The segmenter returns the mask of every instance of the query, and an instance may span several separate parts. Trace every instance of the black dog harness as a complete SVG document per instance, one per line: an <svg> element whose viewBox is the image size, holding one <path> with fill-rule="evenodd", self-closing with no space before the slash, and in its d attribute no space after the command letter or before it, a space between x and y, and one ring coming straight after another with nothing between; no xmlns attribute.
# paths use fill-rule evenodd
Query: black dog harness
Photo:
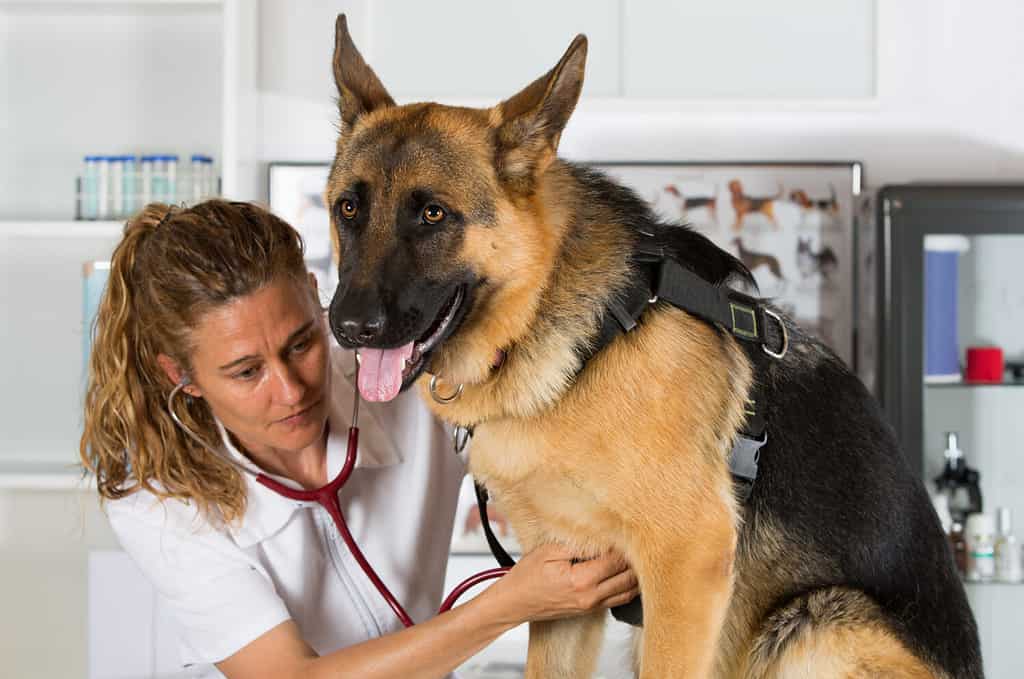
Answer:
<svg viewBox="0 0 1024 679"><path fill-rule="evenodd" d="M634 283L607 304L602 321L601 331L594 343L582 351L580 373L588 361L620 334L629 333L637 327L641 316L649 306L665 302L731 334L745 351L756 374L747 398L746 421L736 436L729 458L729 465L738 499L745 503L749 498L757 475L760 450L767 441L767 421L765 405L757 378L767 361L784 357L789 347L788 333L784 321L762 301L738 291L708 282L666 254L664 247L656 242L653 235L641 232L641 239L634 249L633 264L638 273ZM487 518L488 493L482 485L476 484L477 501L486 540L500 566L511 567L515 563L493 533ZM618 619L633 624L641 624L639 605L627 604L631 611L612 610ZM457 427L455 437L456 450L461 454L472 435L472 428Z"/></svg>

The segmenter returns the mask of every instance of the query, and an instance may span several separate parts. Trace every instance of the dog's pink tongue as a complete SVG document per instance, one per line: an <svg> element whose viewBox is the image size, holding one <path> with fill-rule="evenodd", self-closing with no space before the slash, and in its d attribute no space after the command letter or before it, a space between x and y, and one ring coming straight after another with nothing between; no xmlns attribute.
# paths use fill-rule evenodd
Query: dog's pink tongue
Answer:
<svg viewBox="0 0 1024 679"><path fill-rule="evenodd" d="M377 349L363 348L359 350L360 362L358 377L358 388L363 398L368 401L390 401L398 395L402 385L402 374L406 360L413 352L413 341L406 345L393 349Z"/></svg>

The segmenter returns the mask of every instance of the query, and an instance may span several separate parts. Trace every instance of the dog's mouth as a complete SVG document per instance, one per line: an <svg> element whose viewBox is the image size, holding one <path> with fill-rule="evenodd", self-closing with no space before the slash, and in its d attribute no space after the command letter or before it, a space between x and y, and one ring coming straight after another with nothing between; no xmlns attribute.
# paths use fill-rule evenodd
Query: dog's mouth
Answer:
<svg viewBox="0 0 1024 679"><path fill-rule="evenodd" d="M400 391L416 380L423 371L431 354L457 327L466 296L466 288L461 284L442 307L434 321L420 337L396 348L382 349L363 347L356 351L360 365L358 387L363 398L368 401L389 401L396 397Z"/></svg>

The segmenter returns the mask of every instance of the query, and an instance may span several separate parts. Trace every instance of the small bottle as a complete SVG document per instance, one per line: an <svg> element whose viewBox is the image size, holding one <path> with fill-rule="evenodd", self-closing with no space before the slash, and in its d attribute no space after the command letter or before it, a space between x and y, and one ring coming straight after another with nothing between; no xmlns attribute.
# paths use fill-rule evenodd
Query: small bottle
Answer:
<svg viewBox="0 0 1024 679"><path fill-rule="evenodd" d="M116 219L124 216L123 209L123 193L124 167L123 156L110 156L108 160L109 164L109 211L111 217Z"/></svg>
<svg viewBox="0 0 1024 679"><path fill-rule="evenodd" d="M959 446L959 435L957 431L945 432L946 446L944 453L945 462L942 473L934 479L937 492L947 496L948 508L952 517L964 522L969 514L982 512L982 498L980 488L980 475L978 471L967 466L963 450Z"/></svg>
<svg viewBox="0 0 1024 679"><path fill-rule="evenodd" d="M110 160L108 156L96 156L98 173L97 192L98 200L96 218L102 220L106 220L111 218L112 214L110 199L111 192L110 187Z"/></svg>
<svg viewBox="0 0 1024 679"><path fill-rule="evenodd" d="M966 527L966 535L968 552L967 575L967 580L985 582L992 581L995 576L995 560L994 556L995 534L995 521L993 515L980 513L974 513L968 516Z"/></svg>
<svg viewBox="0 0 1024 679"><path fill-rule="evenodd" d="M204 199L209 198L216 197L219 192L218 182L216 177L213 158L207 155L204 159L204 180L205 186Z"/></svg>
<svg viewBox="0 0 1024 679"><path fill-rule="evenodd" d="M178 192L177 173L179 158L177 155L164 155L166 171L167 182L166 186L167 196L166 202L170 204L177 204L179 201Z"/></svg>
<svg viewBox="0 0 1024 679"><path fill-rule="evenodd" d="M99 156L91 155L84 157L84 164L81 187L81 218L85 220L97 220L99 212Z"/></svg>
<svg viewBox="0 0 1024 679"><path fill-rule="evenodd" d="M204 156L194 153L191 157L190 177L191 191L190 199L193 203L197 203L203 200L205 196L205 167Z"/></svg>
<svg viewBox="0 0 1024 679"><path fill-rule="evenodd" d="M996 579L1001 582L1010 583L1020 583L1023 579L1020 547L1017 540L1012 531L1012 513L1010 508L1005 507L998 509L998 535L994 547L994 552Z"/></svg>
<svg viewBox="0 0 1024 679"><path fill-rule="evenodd" d="M122 157L123 168L122 181L122 202L121 211L124 216L133 215L138 208L138 172L136 156L132 155L126 155Z"/></svg>
<svg viewBox="0 0 1024 679"><path fill-rule="evenodd" d="M949 537L954 559L954 563L957 571L961 577L966 577L967 573L967 546L965 538L963 523L955 519L952 522Z"/></svg>
<svg viewBox="0 0 1024 679"><path fill-rule="evenodd" d="M142 206L147 205L156 200L153 191L155 157L151 155L145 155L140 157L140 176L141 184L140 188L141 202Z"/></svg>
<svg viewBox="0 0 1024 679"><path fill-rule="evenodd" d="M170 203L170 194L168 188L168 169L166 156L158 155L153 158L152 189L152 195L154 201L162 203Z"/></svg>

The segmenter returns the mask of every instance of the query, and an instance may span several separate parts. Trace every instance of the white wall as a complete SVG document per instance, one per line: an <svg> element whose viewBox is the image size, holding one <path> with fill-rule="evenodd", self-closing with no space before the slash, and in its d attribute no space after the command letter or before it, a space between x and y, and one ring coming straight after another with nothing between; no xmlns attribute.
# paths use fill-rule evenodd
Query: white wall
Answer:
<svg viewBox="0 0 1024 679"><path fill-rule="evenodd" d="M585 29L592 41L586 94L561 142L564 156L585 160L721 160L852 159L864 161L870 185L921 179L1024 180L1024 88L1020 87L1024 48L1018 32L1024 24L1024 5L1012 0L878 0L876 14L877 66L873 97L736 100L623 99L613 96L624 92L621 27L617 22L638 1L489 3L420 3L417 15L423 43L392 44L383 39L402 14L399 0L325 2L318 0L259 0L257 91L245 99L246 123L255 128L255 160L329 160L333 152L335 114L329 64L335 13L347 10L357 43L388 85L422 62L431 65L430 76L447 101L491 105L555 63L575 33ZM4 676L31 677L84 676L86 666L86 551L116 546L94 504L73 492L0 492L0 654ZM27 135L45 135L61 123L48 115L19 122ZM474 81L480 73L483 90L462 92L443 89L449 73L453 80ZM680 62L666 72L680 79L708 64ZM433 39L450 44L431 60L424 56ZM0 85L13 83L9 62L1 58ZM260 198L264 180L255 180L241 197ZM465 58L449 45L473 44ZM0 29L0 56L12 39ZM678 40L686 41L688 27L680 26ZM4 198L0 212L6 212L14 198ZM529 38L514 39L526 25ZM742 52L743 44L725 46Z"/></svg>
<svg viewBox="0 0 1024 679"><path fill-rule="evenodd" d="M383 37L392 31L391 15L366 0L324 3L302 0L285 5L279 0L261 0L262 44L259 84L264 128L262 160L327 160L333 151L334 91L329 68L335 12L347 11L355 42L385 83L408 81L396 75L404 61L409 69L432 79L445 102L490 105L501 99L492 92L511 93L555 63L577 30L590 30L590 56L584 97L561 142L565 157L588 160L764 160L851 159L864 161L867 181L872 185L915 180L1024 179L1024 130L1019 113L1024 107L1024 88L1018 86L1024 51L1018 32L1024 24L1024 5L1010 0L969 3L964 0L879 0L876 10L877 72L875 97L736 100L694 100L612 97L605 70L617 72L621 66L602 48L602 40L618 44L621 27L595 21L608 3L597 3L594 13L580 11L583 2L563 3L532 15L541 27L526 43L510 43L504 36L504 18L460 20L459 3L446 2L419 21L424 43L382 48ZM445 41L479 43L479 34L489 37L494 49L471 49L460 59L453 50L443 64L422 55L435 35ZM466 73L478 74L484 95L469 90L457 96L441 85L445 77L416 69L424 59L462 83ZM665 41L666 75L685 81L688 72L711 68L707 63L672 63L673 43ZM687 41L687 27L679 26L678 41ZM401 102L421 97L403 98L404 91L392 91ZM639 3L621 0L624 9ZM743 51L743 44L726 46Z"/></svg>

